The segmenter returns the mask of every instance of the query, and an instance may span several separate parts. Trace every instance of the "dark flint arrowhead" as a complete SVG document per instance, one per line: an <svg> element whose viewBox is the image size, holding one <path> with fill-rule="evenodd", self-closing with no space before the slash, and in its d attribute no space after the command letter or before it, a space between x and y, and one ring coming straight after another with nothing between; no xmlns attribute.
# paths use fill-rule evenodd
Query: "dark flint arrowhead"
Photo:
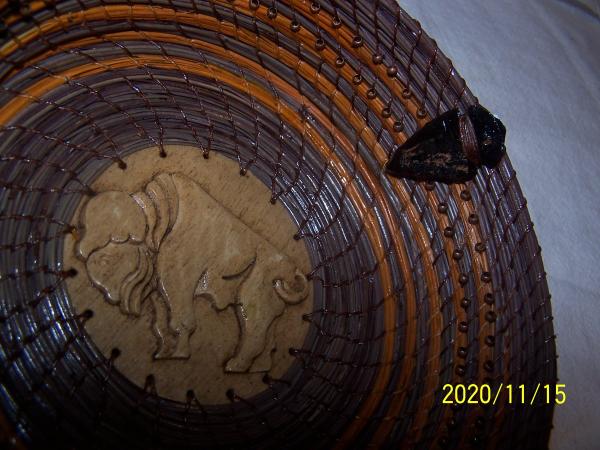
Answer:
<svg viewBox="0 0 600 450"><path fill-rule="evenodd" d="M418 181L435 181L447 183L465 182L474 178L478 168L484 165L491 168L497 165L505 153L504 143L506 130L501 121L480 105L472 105L464 116L457 109L449 110L429 122L414 134L402 145L398 147L386 165L386 172L395 177L412 179Z"/></svg>

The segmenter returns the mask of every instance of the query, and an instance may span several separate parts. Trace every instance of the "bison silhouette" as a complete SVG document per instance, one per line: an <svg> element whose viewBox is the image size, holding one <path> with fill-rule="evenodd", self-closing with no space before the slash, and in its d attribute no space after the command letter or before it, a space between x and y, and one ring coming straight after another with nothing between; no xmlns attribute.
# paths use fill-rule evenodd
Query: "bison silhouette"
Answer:
<svg viewBox="0 0 600 450"><path fill-rule="evenodd" d="M139 192L106 191L91 197L82 208L80 215L81 236L76 245L76 255L85 262L87 273L93 285L101 291L106 301L119 307L123 314L139 317L144 301L150 300L154 309L153 332L158 343L154 359L186 359L190 357L190 336L198 326L193 306L194 299L206 298L219 312L231 306L235 309L240 329L238 344L234 354L225 364L225 372L251 372L268 371L271 367L271 352L274 347L274 323L288 304L299 304L310 294L308 281L291 260L240 220L191 179L181 174L159 173Z"/></svg>

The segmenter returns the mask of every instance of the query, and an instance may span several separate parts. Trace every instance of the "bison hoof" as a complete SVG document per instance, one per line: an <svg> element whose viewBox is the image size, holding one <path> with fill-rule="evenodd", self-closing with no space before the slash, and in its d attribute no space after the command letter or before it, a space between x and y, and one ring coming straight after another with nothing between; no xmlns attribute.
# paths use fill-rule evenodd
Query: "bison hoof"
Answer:
<svg viewBox="0 0 600 450"><path fill-rule="evenodd" d="M191 355L190 352L189 346L178 346L174 348L164 343L154 355L155 360L180 359L189 359Z"/></svg>
<svg viewBox="0 0 600 450"><path fill-rule="evenodd" d="M272 369L272 364L270 352L265 352L255 360L249 370L249 372L253 373L262 372L267 372Z"/></svg>
<svg viewBox="0 0 600 450"><path fill-rule="evenodd" d="M189 359L190 355L190 353L189 352L185 353L169 352L164 351L160 351L155 353L154 358L155 360L180 359Z"/></svg>
<svg viewBox="0 0 600 450"><path fill-rule="evenodd" d="M232 358L226 363L225 367L225 371L227 372L240 373L244 373L248 371L250 364L247 362L239 358Z"/></svg>
<svg viewBox="0 0 600 450"><path fill-rule="evenodd" d="M158 351L153 356L155 360L171 359L171 353L163 349L162 349Z"/></svg>

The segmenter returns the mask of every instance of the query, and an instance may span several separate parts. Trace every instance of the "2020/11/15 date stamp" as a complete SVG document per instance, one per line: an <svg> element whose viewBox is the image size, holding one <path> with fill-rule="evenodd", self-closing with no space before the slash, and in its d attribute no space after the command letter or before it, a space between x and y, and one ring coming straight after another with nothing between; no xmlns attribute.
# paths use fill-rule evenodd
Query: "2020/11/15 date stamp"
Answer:
<svg viewBox="0 0 600 450"><path fill-rule="evenodd" d="M525 404L532 405L541 403L562 405L566 402L567 396L565 390L566 384L540 384L528 386L523 384L519 385L505 384L501 383L498 387L494 387L488 384L476 385L478 384L459 384L455 385L449 384L445 384L442 389L443 393L442 404L494 404L505 401L509 404Z"/></svg>

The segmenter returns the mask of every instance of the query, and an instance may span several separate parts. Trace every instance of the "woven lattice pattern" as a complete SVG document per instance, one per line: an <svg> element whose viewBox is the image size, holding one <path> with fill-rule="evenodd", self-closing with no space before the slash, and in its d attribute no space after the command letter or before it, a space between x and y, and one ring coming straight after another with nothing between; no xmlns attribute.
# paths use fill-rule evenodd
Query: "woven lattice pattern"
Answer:
<svg viewBox="0 0 600 450"><path fill-rule="evenodd" d="M463 110L477 101L435 44L392 0L335 2L182 0L142 1L81 0L16 2L0 1L0 54L0 399L7 420L26 446L66 445L82 448L297 448L432 447L541 448L547 445L553 406L544 404L448 407L441 402L445 383L535 384L556 382L556 360L549 295L537 240L514 171L506 158L496 170L482 169L473 183L452 186L390 179L381 171L394 147L433 117L453 107ZM79 274L62 264L63 236L77 231L72 214L83 197L92 195L91 182L111 164L118 164L127 177L126 155L149 146L168 159L167 143L194 145L208 159L214 151L238 161L241 174L250 171L272 189L271 202L282 202L297 225L296 238L305 242L311 256L315 310L304 318L312 325L303 347L290 349L296 361L283 379L264 378L265 392L250 399L229 391L230 405L201 405L191 390L186 403L171 402L157 395L151 376L142 390L113 369L117 352L108 360L100 354L83 328L91 314L73 311L64 281Z"/></svg>

